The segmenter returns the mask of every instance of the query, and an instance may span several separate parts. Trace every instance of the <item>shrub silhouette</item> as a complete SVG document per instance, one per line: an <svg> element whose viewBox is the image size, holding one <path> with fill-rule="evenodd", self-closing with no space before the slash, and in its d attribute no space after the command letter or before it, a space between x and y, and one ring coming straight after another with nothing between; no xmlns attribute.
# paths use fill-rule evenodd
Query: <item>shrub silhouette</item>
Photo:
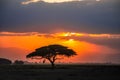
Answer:
<svg viewBox="0 0 120 80"><path fill-rule="evenodd" d="M17 60L13 63L16 64L24 64L24 62L22 61Z"/></svg>
<svg viewBox="0 0 120 80"><path fill-rule="evenodd" d="M26 56L27 58L40 59L44 59L43 63L44 63L46 59L50 62L53 69L54 69L55 65L55 61L59 59L63 59L58 57L62 56L69 57L76 55L76 52L71 49L70 49L67 47L60 45L54 44L56 45L50 45L42 47L41 47L37 49L33 52L29 54Z"/></svg>
<svg viewBox="0 0 120 80"><path fill-rule="evenodd" d="M2 58L0 58L0 64L12 64L12 61L8 59Z"/></svg>

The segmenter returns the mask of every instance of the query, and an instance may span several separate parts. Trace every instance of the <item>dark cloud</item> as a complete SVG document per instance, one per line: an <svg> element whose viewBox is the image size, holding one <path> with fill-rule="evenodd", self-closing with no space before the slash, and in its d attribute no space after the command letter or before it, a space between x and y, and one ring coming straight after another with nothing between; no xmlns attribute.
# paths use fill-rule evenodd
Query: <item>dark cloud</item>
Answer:
<svg viewBox="0 0 120 80"><path fill-rule="evenodd" d="M80 41L84 41L98 45L106 46L117 50L119 51L120 49L120 37L118 38L114 38L110 37L112 38L109 38L105 37L107 38L101 37L92 37L86 36L83 36L79 37L70 37L68 38L73 38Z"/></svg>
<svg viewBox="0 0 120 80"><path fill-rule="evenodd" d="M24 32L29 32L33 31L42 32L51 32L60 28L66 31L82 32L93 33L120 33L120 19L119 12L120 14L119 7L119 1L117 0L104 0L100 2L90 1L74 2L69 2L57 4L53 4L42 2L34 3L27 5L21 5L21 2L26 0L1 0L0 3L1 4L0 9L0 31L5 31ZM52 24L68 24L73 26L60 26L58 27L57 25L53 27L54 26L49 26Z"/></svg>

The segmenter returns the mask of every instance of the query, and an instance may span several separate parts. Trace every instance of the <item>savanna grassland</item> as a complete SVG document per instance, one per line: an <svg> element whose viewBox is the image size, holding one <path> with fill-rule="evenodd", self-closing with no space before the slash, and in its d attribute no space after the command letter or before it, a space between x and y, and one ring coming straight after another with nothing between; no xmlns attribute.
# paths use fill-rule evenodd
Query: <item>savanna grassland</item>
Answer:
<svg viewBox="0 0 120 80"><path fill-rule="evenodd" d="M0 65L0 80L120 80L120 65L57 65L55 69L51 69L51 66L49 65Z"/></svg>

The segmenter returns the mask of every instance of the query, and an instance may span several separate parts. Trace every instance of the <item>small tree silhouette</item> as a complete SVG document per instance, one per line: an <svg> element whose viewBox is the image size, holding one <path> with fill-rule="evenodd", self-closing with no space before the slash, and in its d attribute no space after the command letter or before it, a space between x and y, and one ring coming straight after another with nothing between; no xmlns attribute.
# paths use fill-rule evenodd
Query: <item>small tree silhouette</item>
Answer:
<svg viewBox="0 0 120 80"><path fill-rule="evenodd" d="M24 64L24 61L19 60L15 60L14 63L15 64L19 64L20 65Z"/></svg>
<svg viewBox="0 0 120 80"><path fill-rule="evenodd" d="M8 59L2 58L0 58L0 65L3 64L12 64L12 61Z"/></svg>
<svg viewBox="0 0 120 80"><path fill-rule="evenodd" d="M55 62L57 59L61 59L63 58L58 58L58 56L64 56L68 57L76 55L76 52L71 49L70 49L67 47L60 45L56 45L58 44L54 45L50 45L42 47L37 49L33 52L29 54L26 56L27 58L38 59L44 59L45 62L46 58L51 64L53 69L55 66Z"/></svg>

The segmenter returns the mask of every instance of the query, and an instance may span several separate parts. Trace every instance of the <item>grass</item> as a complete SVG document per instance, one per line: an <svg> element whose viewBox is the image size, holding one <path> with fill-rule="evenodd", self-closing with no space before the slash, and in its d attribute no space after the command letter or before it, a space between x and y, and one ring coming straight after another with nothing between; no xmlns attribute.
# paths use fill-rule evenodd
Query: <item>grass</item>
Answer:
<svg viewBox="0 0 120 80"><path fill-rule="evenodd" d="M52 70L50 65L0 65L0 80L120 80L120 65L58 65L57 64L56 69Z"/></svg>

